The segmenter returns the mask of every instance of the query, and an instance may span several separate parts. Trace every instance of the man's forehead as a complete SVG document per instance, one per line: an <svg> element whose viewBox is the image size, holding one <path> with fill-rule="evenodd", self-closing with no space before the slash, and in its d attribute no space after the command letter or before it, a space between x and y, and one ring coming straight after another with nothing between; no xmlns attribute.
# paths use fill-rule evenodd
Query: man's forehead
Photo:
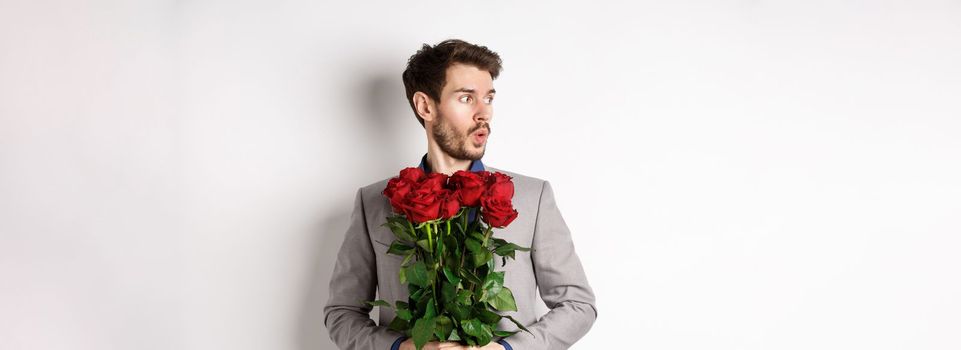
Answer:
<svg viewBox="0 0 961 350"><path fill-rule="evenodd" d="M459 91L465 91L483 93L488 93L493 92L493 79L488 71L480 69L475 66L462 64L455 64L448 67L446 77L446 83L443 90L452 92Z"/></svg>

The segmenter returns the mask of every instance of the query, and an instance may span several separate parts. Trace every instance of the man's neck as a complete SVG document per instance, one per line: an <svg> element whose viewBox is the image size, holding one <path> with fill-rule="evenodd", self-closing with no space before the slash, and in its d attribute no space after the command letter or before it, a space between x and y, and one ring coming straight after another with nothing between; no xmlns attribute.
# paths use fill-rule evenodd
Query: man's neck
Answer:
<svg viewBox="0 0 961 350"><path fill-rule="evenodd" d="M456 159L437 149L429 149L427 153L427 162L430 166L431 172L439 173L443 173L450 176L455 172L459 170L469 171L471 164L471 160Z"/></svg>

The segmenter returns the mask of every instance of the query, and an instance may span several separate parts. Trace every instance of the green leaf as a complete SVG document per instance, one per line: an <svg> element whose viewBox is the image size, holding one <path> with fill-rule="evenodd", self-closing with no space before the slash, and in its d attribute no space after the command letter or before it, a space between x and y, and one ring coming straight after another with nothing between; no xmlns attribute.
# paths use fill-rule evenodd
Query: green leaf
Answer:
<svg viewBox="0 0 961 350"><path fill-rule="evenodd" d="M452 264L447 265L456 265L459 261L461 254L461 248L457 238L452 234L452 235L445 237L445 244L447 249L451 254L454 259ZM459 267L458 265L454 267Z"/></svg>
<svg viewBox="0 0 961 350"><path fill-rule="evenodd" d="M456 285L452 284L448 282L442 282L440 296L440 300L443 305L447 303L455 300L456 296L456 289L457 289Z"/></svg>
<svg viewBox="0 0 961 350"><path fill-rule="evenodd" d="M485 249L479 252L475 252L473 255L473 263L474 263L473 267L478 267L485 264L490 260L491 260L493 256L491 252Z"/></svg>
<svg viewBox="0 0 961 350"><path fill-rule="evenodd" d="M472 293L468 290L462 290L458 292L456 299L457 303L459 303L463 305L470 305L471 303L471 299Z"/></svg>
<svg viewBox="0 0 961 350"><path fill-rule="evenodd" d="M505 338L515 334L519 332L520 331L507 331L495 330L491 333L493 333L493 335L498 337Z"/></svg>
<svg viewBox="0 0 961 350"><path fill-rule="evenodd" d="M433 252L433 250L429 243L428 239L423 239L418 241L417 240L417 245L421 247L424 251Z"/></svg>
<svg viewBox="0 0 961 350"><path fill-rule="evenodd" d="M492 339L493 336L490 325L484 324L483 323L482 328L483 332L481 337L478 337L477 344L482 347L490 343Z"/></svg>
<svg viewBox="0 0 961 350"><path fill-rule="evenodd" d="M490 297L497 295L502 290L505 273L504 271L489 273L486 278L482 286L483 292L484 290L483 297L479 300L486 301Z"/></svg>
<svg viewBox="0 0 961 350"><path fill-rule="evenodd" d="M453 329L450 335L447 339L449 341L461 341L462 339L459 335L459 331L458 333L457 329Z"/></svg>
<svg viewBox="0 0 961 350"><path fill-rule="evenodd" d="M446 341L451 333L454 327L453 321L449 317L441 315L436 318L435 327L435 334L440 341Z"/></svg>
<svg viewBox="0 0 961 350"><path fill-rule="evenodd" d="M502 311L517 311L517 309L514 298L510 289L504 286L498 293L491 298L488 298L488 303L497 310Z"/></svg>
<svg viewBox="0 0 961 350"><path fill-rule="evenodd" d="M381 300L374 300L376 301L371 301L365 302L368 304L372 306L390 307L391 306L387 301Z"/></svg>
<svg viewBox="0 0 961 350"><path fill-rule="evenodd" d="M454 274L447 265L443 267L443 272L448 281L452 284L456 286L459 282L460 283L461 279Z"/></svg>
<svg viewBox="0 0 961 350"><path fill-rule="evenodd" d="M421 289L421 288L411 284L412 285L408 285L410 299L416 302L420 300L421 296L425 293L425 289Z"/></svg>
<svg viewBox="0 0 961 350"><path fill-rule="evenodd" d="M465 242L465 244L470 252L475 253L485 250L485 248L481 245L480 241L472 238L468 238Z"/></svg>
<svg viewBox="0 0 961 350"><path fill-rule="evenodd" d="M493 336L490 327L479 320L475 319L471 319L467 321L462 323L462 327L467 334L476 338L477 338L477 345L485 345L490 342L490 341Z"/></svg>
<svg viewBox="0 0 961 350"><path fill-rule="evenodd" d="M438 256L443 256L446 249L444 244L443 239L437 238L435 239L435 243L437 246L436 253L434 253Z"/></svg>
<svg viewBox="0 0 961 350"><path fill-rule="evenodd" d="M482 281L486 279L487 274L491 271L490 267L486 264L485 264L478 267L473 271L478 278Z"/></svg>
<svg viewBox="0 0 961 350"><path fill-rule="evenodd" d="M474 239L483 246L487 247L485 243L484 245L485 240L485 236L481 233L475 231L470 234L470 237Z"/></svg>
<svg viewBox="0 0 961 350"><path fill-rule="evenodd" d="M427 303L425 312L424 317L429 318L434 318L437 314L435 307L434 299L430 298Z"/></svg>
<svg viewBox="0 0 961 350"><path fill-rule="evenodd" d="M389 329L403 333L409 328L409 324L408 320L403 319L398 316L392 320L388 326Z"/></svg>
<svg viewBox="0 0 961 350"><path fill-rule="evenodd" d="M468 209L468 213L465 213L465 215L461 216L461 220L459 223L459 228L460 228L459 232L463 233L467 232L467 230L469 227L468 223L469 215L469 211L472 209Z"/></svg>
<svg viewBox="0 0 961 350"><path fill-rule="evenodd" d="M404 255L408 252L415 248L409 245L404 244L398 241L394 241L390 246L387 252L389 254L400 255Z"/></svg>
<svg viewBox="0 0 961 350"><path fill-rule="evenodd" d="M396 315L402 319L409 321L413 318L412 315L411 311L407 309L402 309L404 310L398 310L396 311Z"/></svg>
<svg viewBox="0 0 961 350"><path fill-rule="evenodd" d="M408 266L408 262L416 255L414 250L410 250L412 251L409 251L403 261L402 260L401 266L404 267Z"/></svg>
<svg viewBox="0 0 961 350"><path fill-rule="evenodd" d="M514 323L517 327L533 335L525 326L512 317L507 315L504 315L503 317L508 319Z"/></svg>
<svg viewBox="0 0 961 350"><path fill-rule="evenodd" d="M521 247L513 243L508 243L494 249L494 253L501 256L508 256L515 259L515 251L519 250L522 251L530 251L530 248Z"/></svg>
<svg viewBox="0 0 961 350"><path fill-rule="evenodd" d="M406 302L400 301L396 302L395 312L396 316L404 320L409 321L413 320L413 315L411 309L410 311L409 306Z"/></svg>
<svg viewBox="0 0 961 350"><path fill-rule="evenodd" d="M396 216L392 216L387 218L387 222L380 226L387 226L397 238L403 241L408 242L413 242L417 240L414 237L412 232L410 232L410 228L405 216L401 215Z"/></svg>
<svg viewBox="0 0 961 350"><path fill-rule="evenodd" d="M409 283L421 287L426 287L428 284L428 275L427 271L426 266L423 262L419 261L403 269L406 270L406 278Z"/></svg>
<svg viewBox="0 0 961 350"><path fill-rule="evenodd" d="M415 306L412 311L415 317L421 317L425 315L428 305L433 303L433 297L431 289L427 288L419 297L416 301Z"/></svg>
<svg viewBox="0 0 961 350"><path fill-rule="evenodd" d="M461 269L460 272L461 276L462 276L470 282L476 285L480 285L484 282L478 277L468 270L466 269Z"/></svg>
<svg viewBox="0 0 961 350"><path fill-rule="evenodd" d="M458 321L464 321L470 317L470 309L466 306L455 303L446 303L446 308L450 315L454 317Z"/></svg>
<svg viewBox="0 0 961 350"><path fill-rule="evenodd" d="M438 279L437 274L440 272L432 268L428 268L427 273L428 271L428 280L431 281L436 281L433 283L437 283L441 282Z"/></svg>
<svg viewBox="0 0 961 350"><path fill-rule="evenodd" d="M435 318L431 317L429 318L425 317L417 320L414 325L412 333L416 349L422 349L425 344L429 341L432 335L435 325Z"/></svg>
<svg viewBox="0 0 961 350"><path fill-rule="evenodd" d="M478 304L479 307L475 307L475 311L478 318L479 319L486 324L496 326L497 322L503 317L498 314L487 309L486 304Z"/></svg>
<svg viewBox="0 0 961 350"><path fill-rule="evenodd" d="M482 327L483 323L477 319L469 319L469 320L462 322L462 327L465 332L469 335L476 337L481 336L483 332Z"/></svg>
<svg viewBox="0 0 961 350"><path fill-rule="evenodd" d="M428 286L422 289L420 294L417 300L417 307L422 310L426 310L426 305L427 301L433 299L433 292L432 288Z"/></svg>

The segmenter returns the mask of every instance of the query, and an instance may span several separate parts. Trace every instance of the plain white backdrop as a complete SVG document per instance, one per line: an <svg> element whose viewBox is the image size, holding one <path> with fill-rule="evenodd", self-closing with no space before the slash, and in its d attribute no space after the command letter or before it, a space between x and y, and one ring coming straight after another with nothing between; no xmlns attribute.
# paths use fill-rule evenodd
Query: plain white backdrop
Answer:
<svg viewBox="0 0 961 350"><path fill-rule="evenodd" d="M551 181L597 299L599 318L575 349L961 349L961 219L961 4L957 1L649 1L638 2L402 1L358 2L288 1L110 1L0 0L0 349L333 349L322 320L327 287L356 189L418 163L427 139L406 103L400 76L408 57L422 45L456 37L490 47L504 58L485 164Z"/></svg>

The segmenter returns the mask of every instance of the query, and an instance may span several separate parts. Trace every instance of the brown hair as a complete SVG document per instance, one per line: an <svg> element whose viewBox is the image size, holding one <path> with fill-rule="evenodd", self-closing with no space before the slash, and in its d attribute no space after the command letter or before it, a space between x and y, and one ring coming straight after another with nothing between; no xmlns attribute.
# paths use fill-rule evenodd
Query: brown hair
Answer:
<svg viewBox="0 0 961 350"><path fill-rule="evenodd" d="M441 91L446 81L446 69L455 63L468 64L489 72L492 79L496 79L500 73L502 62L498 54L484 46L480 46L456 39L448 39L432 47L426 44L418 51L409 58L406 68L402 75L408 102L414 111L415 116L424 128L426 127L423 119L418 115L412 98L415 93L419 91L423 92L435 101L439 101Z"/></svg>

